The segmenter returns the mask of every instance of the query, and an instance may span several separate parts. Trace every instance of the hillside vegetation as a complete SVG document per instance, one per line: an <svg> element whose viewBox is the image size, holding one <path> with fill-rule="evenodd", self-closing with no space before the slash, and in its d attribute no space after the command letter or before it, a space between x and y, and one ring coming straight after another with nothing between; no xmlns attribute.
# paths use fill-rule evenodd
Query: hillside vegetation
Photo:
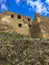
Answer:
<svg viewBox="0 0 49 65"><path fill-rule="evenodd" d="M0 27L0 65L49 65L49 40L42 40L39 38L35 38L27 36L23 36L19 34L18 34L14 31L13 31L12 27L9 27L11 26L1 24ZM6 26L6 27L5 28L5 26Z"/></svg>

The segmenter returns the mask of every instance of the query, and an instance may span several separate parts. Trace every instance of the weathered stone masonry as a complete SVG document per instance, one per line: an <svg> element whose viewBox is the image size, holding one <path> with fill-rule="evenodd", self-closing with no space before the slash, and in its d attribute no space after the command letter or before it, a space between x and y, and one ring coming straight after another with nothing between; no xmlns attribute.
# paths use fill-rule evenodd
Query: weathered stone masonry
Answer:
<svg viewBox="0 0 49 65"><path fill-rule="evenodd" d="M18 33L20 33L22 35L27 35L35 37L41 37L39 38L49 39L49 18L48 17L44 17L38 14L35 15L35 18L33 22L32 19L29 17L18 14L12 12L6 11L5 10L4 14L0 13L0 23L11 26L15 32L16 31Z"/></svg>

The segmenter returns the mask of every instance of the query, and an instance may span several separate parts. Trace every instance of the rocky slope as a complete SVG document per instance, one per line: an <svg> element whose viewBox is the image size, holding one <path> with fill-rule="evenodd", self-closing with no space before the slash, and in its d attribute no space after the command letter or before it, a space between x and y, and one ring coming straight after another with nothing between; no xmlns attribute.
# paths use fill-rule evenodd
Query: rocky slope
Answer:
<svg viewBox="0 0 49 65"><path fill-rule="evenodd" d="M15 32L10 33L10 31L9 32L5 32L5 29L3 30L4 27L3 26L2 27L0 27L0 65L49 65L49 40L41 40L42 39L32 38L27 36L23 36L16 33ZM7 29L8 30L9 28ZM3 27L3 28L2 27ZM11 30L11 29L10 30Z"/></svg>

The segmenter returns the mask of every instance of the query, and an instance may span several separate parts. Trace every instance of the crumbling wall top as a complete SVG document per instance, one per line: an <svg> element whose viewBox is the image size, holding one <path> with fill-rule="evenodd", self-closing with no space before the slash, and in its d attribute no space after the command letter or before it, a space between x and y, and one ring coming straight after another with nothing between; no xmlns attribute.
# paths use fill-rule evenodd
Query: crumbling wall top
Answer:
<svg viewBox="0 0 49 65"><path fill-rule="evenodd" d="M35 13L35 17L39 17L45 19L43 18L49 19L49 17L38 14L40 13Z"/></svg>
<svg viewBox="0 0 49 65"><path fill-rule="evenodd" d="M5 15L2 13L0 13L0 17L3 17Z"/></svg>

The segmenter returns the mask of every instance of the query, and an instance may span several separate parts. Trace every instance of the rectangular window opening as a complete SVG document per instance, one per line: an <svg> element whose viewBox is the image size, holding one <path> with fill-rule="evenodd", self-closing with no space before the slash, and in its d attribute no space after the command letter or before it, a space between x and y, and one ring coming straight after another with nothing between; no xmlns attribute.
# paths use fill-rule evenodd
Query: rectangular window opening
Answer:
<svg viewBox="0 0 49 65"><path fill-rule="evenodd" d="M17 18L20 19L21 19L21 15L17 15Z"/></svg>
<svg viewBox="0 0 49 65"><path fill-rule="evenodd" d="M22 24L20 23L19 22L18 27L22 27Z"/></svg>

